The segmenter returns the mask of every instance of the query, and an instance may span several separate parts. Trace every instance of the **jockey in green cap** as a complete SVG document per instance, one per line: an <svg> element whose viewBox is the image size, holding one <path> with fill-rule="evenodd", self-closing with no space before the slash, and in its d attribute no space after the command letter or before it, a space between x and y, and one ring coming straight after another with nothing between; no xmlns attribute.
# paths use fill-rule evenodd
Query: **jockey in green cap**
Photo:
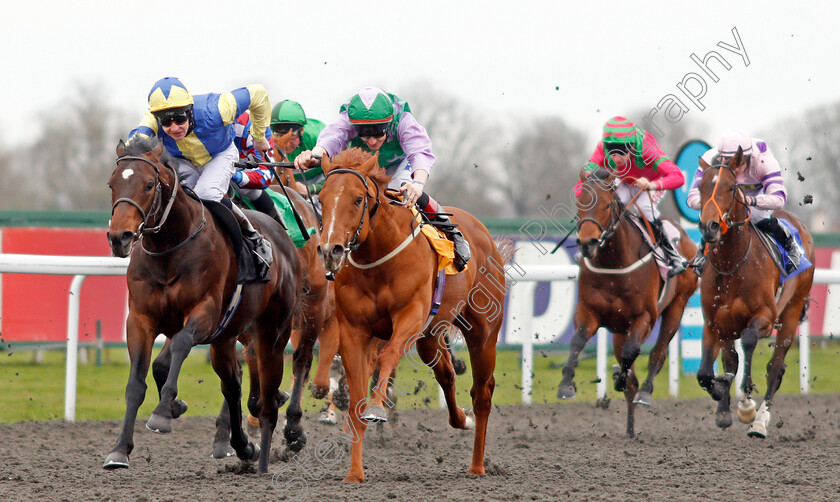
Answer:
<svg viewBox="0 0 840 502"><path fill-rule="evenodd" d="M414 204L433 221L443 224L437 227L446 234L454 244L455 259L454 264L459 271L464 269L470 257L469 244L458 229L441 210L437 202L423 191L435 161L431 141L424 127L418 123L412 114L409 105L398 97L375 87L367 87L357 94L341 107L338 119L326 127L319 136L315 147L300 154L295 160L296 167L307 168L318 164L322 155L327 154L332 157L348 147L358 147L370 152L379 152L379 163L391 178L388 188L403 193L404 204L409 207Z"/></svg>

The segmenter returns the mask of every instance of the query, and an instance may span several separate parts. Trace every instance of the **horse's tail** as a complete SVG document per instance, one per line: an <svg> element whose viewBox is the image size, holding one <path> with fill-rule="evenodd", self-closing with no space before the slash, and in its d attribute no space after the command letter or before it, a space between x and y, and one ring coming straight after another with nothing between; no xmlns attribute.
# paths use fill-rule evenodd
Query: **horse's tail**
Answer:
<svg viewBox="0 0 840 502"><path fill-rule="evenodd" d="M494 238L494 242L498 251L501 256L502 260L502 265L505 265L511 262L516 251L515 242L511 238L507 237L501 237L499 238Z"/></svg>

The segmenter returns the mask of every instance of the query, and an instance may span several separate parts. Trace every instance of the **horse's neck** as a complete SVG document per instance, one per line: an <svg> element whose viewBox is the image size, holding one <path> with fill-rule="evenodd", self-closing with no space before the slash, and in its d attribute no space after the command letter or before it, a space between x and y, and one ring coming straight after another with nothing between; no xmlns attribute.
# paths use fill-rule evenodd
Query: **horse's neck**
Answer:
<svg viewBox="0 0 840 502"><path fill-rule="evenodd" d="M617 227L615 233L607 241L605 245L595 256L594 263L599 264L611 268L619 268L629 266L641 258L639 250L646 247L643 242L642 237L632 223L625 217Z"/></svg>
<svg viewBox="0 0 840 502"><path fill-rule="evenodd" d="M363 263L370 263L380 259L398 247L409 235L414 227L412 223L413 216L411 212L390 204L387 198L382 198L376 213L369 221L369 227L366 238L353 253L354 260Z"/></svg>
<svg viewBox="0 0 840 502"><path fill-rule="evenodd" d="M708 259L712 261L716 269L726 271L736 267L745 260L746 254L750 252L751 238L751 231L749 223L736 227L731 227L726 233L721 235L721 239L717 243L710 246L710 253L708 253Z"/></svg>
<svg viewBox="0 0 840 502"><path fill-rule="evenodd" d="M184 191L179 189L170 210L158 233L144 235L145 248L154 252L169 249L185 240L201 223L196 221L200 217L201 207L199 202L189 197ZM161 204L160 217L162 217L169 199L167 194ZM161 224L158 219L155 225Z"/></svg>

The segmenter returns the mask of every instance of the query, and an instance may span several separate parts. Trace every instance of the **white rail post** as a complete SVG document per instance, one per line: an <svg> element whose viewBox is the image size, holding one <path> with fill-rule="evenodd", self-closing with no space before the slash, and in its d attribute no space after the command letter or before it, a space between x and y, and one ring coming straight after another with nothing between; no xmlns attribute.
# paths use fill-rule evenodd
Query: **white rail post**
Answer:
<svg viewBox="0 0 840 502"><path fill-rule="evenodd" d="M597 376L598 382L596 387L598 399L606 398L607 392L607 338L609 334L606 328L599 328L597 332L597 350L596 354Z"/></svg>
<svg viewBox="0 0 840 502"><path fill-rule="evenodd" d="M809 339L810 333L809 320L804 320L799 327L799 354L800 376L800 390L801 394L809 394L810 376L810 371L809 367L810 359L810 344Z"/></svg>
<svg viewBox="0 0 840 502"><path fill-rule="evenodd" d="M668 363L669 367L669 395L673 398L677 398L679 394L680 361L679 357L680 349L680 330L677 330L669 344L668 348L669 352L669 359Z"/></svg>
<svg viewBox="0 0 840 502"><path fill-rule="evenodd" d="M523 404L530 405L532 402L532 384L533 362L533 321L532 316L533 306L529 302L526 308L519 314L523 316L522 323L522 377L521 381L522 393L522 400Z"/></svg>
<svg viewBox="0 0 840 502"><path fill-rule="evenodd" d="M69 292L68 309L67 343L66 364L65 399L65 420L69 422L75 422L77 374L78 340L78 331L80 307L80 296L82 284L87 276L83 275L75 275L72 281Z"/></svg>
<svg viewBox="0 0 840 502"><path fill-rule="evenodd" d="M745 361L744 353L741 340L740 338L735 341L735 349L738 356L738 366L734 382L736 387L735 392L737 398L741 400L744 396L742 388L742 382L744 377Z"/></svg>

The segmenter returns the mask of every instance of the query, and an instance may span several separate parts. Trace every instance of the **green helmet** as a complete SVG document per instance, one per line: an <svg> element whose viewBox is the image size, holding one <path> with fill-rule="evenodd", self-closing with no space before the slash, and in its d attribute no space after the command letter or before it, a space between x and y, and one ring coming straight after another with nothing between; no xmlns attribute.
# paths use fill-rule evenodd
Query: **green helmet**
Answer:
<svg viewBox="0 0 840 502"><path fill-rule="evenodd" d="M270 125L287 124L293 124L302 126L306 124L306 118L305 113L302 107L298 102L289 100L283 100L275 105L271 112L271 116Z"/></svg>
<svg viewBox="0 0 840 502"><path fill-rule="evenodd" d="M350 123L354 125L379 124L386 124L391 122L394 117L394 104L392 98L386 93L380 89L373 87L367 87L357 94L353 96L347 104L341 110L347 110Z"/></svg>

